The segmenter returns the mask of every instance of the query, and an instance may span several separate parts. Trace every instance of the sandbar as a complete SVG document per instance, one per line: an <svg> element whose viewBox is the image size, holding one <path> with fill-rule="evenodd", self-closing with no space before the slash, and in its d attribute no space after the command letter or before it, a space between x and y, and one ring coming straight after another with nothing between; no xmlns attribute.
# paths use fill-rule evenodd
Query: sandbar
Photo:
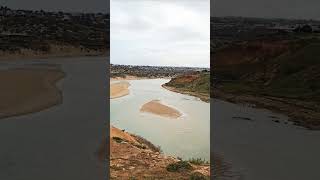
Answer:
<svg viewBox="0 0 320 180"><path fill-rule="evenodd" d="M158 100L153 100L149 102L148 102L141 107L140 111L142 112L146 112L161 116L165 117L174 118L178 118L183 115L177 110L173 108L163 104Z"/></svg>
<svg viewBox="0 0 320 180"><path fill-rule="evenodd" d="M40 111L48 108L55 105L62 103L62 94L55 84L56 82L64 77L64 72L60 71L60 69L40 69L16 69L0 70L0 80L1 84L0 89L0 118L3 118L17 115L21 115Z"/></svg>
<svg viewBox="0 0 320 180"><path fill-rule="evenodd" d="M125 81L121 81L119 82L111 83L110 86L110 98L112 99L121 97L125 96L129 94L129 89L128 89L130 85L129 82Z"/></svg>

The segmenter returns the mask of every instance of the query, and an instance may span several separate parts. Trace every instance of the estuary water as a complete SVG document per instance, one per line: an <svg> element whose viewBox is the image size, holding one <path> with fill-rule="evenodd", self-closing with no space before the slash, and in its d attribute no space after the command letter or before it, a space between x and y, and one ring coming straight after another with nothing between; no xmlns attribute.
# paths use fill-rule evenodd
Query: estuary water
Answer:
<svg viewBox="0 0 320 180"><path fill-rule="evenodd" d="M103 137L105 128L107 113L106 109L107 105L106 101L107 97L106 62L106 57L77 57L75 58L39 59L35 60L19 60L4 62L0 62L1 69L20 68L32 69L37 68L50 68L54 66L59 66L66 76L57 84L63 96L63 100L62 104L51 107L42 111L19 116L0 119L0 180L22 180L31 178L34 180L77 180L102 179L104 172L103 167L103 162L99 160L96 153L104 141Z"/></svg>
<svg viewBox="0 0 320 180"><path fill-rule="evenodd" d="M293 125L288 121L288 117L266 110L247 107L226 102L214 99L211 102L213 116L212 120L213 126L213 142L214 152L222 157L224 161L230 165L229 175L223 180L303 180L315 180L320 179L319 167L320 157L320 131L312 131Z"/></svg>
<svg viewBox="0 0 320 180"><path fill-rule="evenodd" d="M195 97L190 96L177 93L164 89L161 85L169 81L168 79L150 79L146 80L130 80L129 95L119 98L110 100L110 114L111 118L110 123L117 128L124 129L128 132L139 135L145 138L161 148L165 154L185 159L196 158L201 158L210 161L210 103L206 103ZM167 118L147 113L141 113L140 110L141 106L152 100L158 100L182 112L183 116L177 119Z"/></svg>

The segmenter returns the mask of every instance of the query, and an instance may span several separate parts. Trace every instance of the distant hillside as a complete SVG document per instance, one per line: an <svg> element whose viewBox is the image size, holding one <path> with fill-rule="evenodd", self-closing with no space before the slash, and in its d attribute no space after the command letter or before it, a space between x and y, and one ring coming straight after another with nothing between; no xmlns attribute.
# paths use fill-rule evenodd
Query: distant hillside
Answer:
<svg viewBox="0 0 320 180"><path fill-rule="evenodd" d="M54 12L23 10L16 10L5 7L0 7L0 52L3 57L10 57L16 55L20 57L27 57L38 56L38 54L48 54L60 56L64 56L66 54L72 54L77 55L90 54L88 55L106 53L109 48L109 37L108 33L109 29L109 15L100 13L78 13Z"/></svg>
<svg viewBox="0 0 320 180"><path fill-rule="evenodd" d="M171 79L168 83L164 84L163 87L167 88L167 89L181 93L186 94L192 95L198 97L202 100L208 102L210 99L210 72L206 71L201 71L203 72L200 72L189 74L180 75L176 77Z"/></svg>
<svg viewBox="0 0 320 180"><path fill-rule="evenodd" d="M238 43L224 48L216 52L213 58L214 66L214 96L218 96L223 98L222 92L240 96L244 94L262 98L272 98L275 104L266 104L266 100L255 103L277 109L283 112L288 112L297 124L302 125L311 129L320 129L320 107L316 102L320 101L320 35L303 35L294 39L286 40L271 40L265 39ZM280 101L282 105L279 106Z"/></svg>

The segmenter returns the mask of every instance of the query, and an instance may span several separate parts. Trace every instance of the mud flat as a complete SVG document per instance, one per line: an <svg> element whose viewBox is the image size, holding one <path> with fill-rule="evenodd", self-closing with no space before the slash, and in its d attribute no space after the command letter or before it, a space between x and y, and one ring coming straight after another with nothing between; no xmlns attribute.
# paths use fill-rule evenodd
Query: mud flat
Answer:
<svg viewBox="0 0 320 180"><path fill-rule="evenodd" d="M0 118L26 114L40 111L48 108L55 105L62 103L62 94L55 84L58 81L64 77L64 73L58 69L55 70L51 69L10 69L6 70L0 70L0 80L1 84L0 89Z"/></svg>
<svg viewBox="0 0 320 180"><path fill-rule="evenodd" d="M112 99L122 97L128 95L129 95L129 89L128 89L130 85L129 83L125 81L120 81L122 82L117 82L110 84L110 98Z"/></svg>
<svg viewBox="0 0 320 180"><path fill-rule="evenodd" d="M154 114L165 117L174 118L178 118L183 115L177 110L173 108L163 104L158 100L153 100L143 105L140 110L142 112L146 112Z"/></svg>

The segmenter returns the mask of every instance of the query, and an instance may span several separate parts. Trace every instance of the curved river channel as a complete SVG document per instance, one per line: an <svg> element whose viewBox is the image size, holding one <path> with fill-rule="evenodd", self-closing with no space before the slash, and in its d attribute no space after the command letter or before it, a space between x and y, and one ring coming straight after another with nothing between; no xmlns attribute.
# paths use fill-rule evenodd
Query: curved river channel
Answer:
<svg viewBox="0 0 320 180"><path fill-rule="evenodd" d="M196 158L201 158L210 161L210 103L205 103L194 97L177 93L164 89L161 85L169 81L168 79L149 79L147 80L130 80L129 95L115 99L111 99L111 107L110 111L111 115L111 125L121 129L125 129L128 132L142 136L161 148L165 154L185 159ZM173 107L183 113L182 117L175 119L166 118L151 114L145 113L141 113L140 109L143 104L155 99Z"/></svg>

